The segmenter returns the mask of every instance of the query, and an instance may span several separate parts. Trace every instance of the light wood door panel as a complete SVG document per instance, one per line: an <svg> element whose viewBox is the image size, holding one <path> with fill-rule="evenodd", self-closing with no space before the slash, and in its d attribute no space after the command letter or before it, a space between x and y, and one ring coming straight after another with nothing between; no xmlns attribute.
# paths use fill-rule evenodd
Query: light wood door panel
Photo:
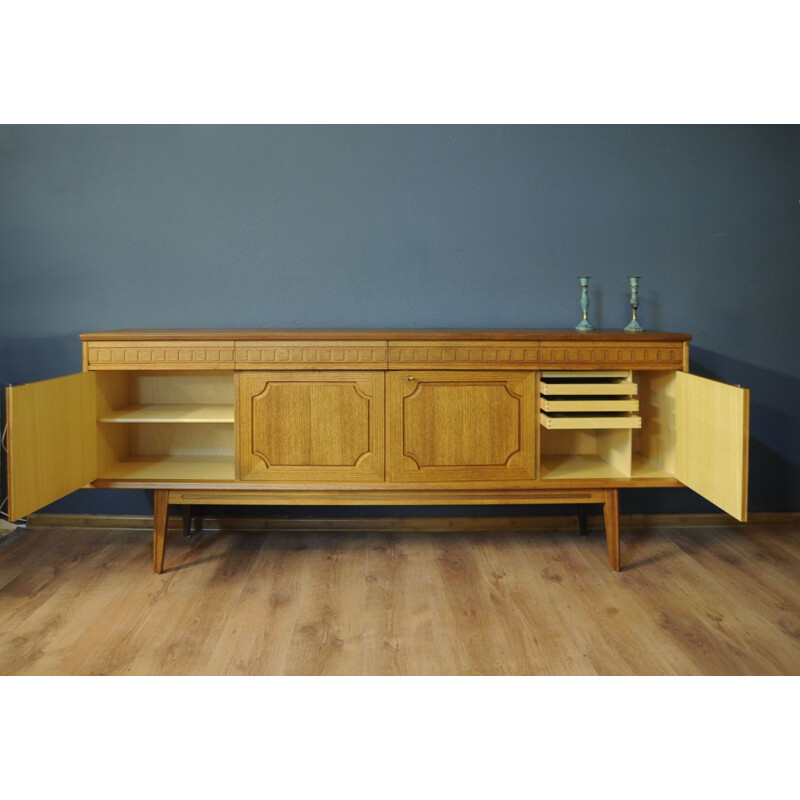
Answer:
<svg viewBox="0 0 800 800"><path fill-rule="evenodd" d="M97 479L96 375L90 371L64 377L7 388L9 502L8 511L10 520L19 519Z"/></svg>
<svg viewBox="0 0 800 800"><path fill-rule="evenodd" d="M308 482L319 481L380 481L384 474L384 373L340 371L324 372L276 372L238 373L237 384L239 411L239 470L241 479Z"/></svg>
<svg viewBox="0 0 800 800"><path fill-rule="evenodd" d="M507 481L534 479L535 403L535 379L533 373L497 371L425 371L415 374L397 371L387 374L387 470L390 481Z"/></svg>
<svg viewBox="0 0 800 800"><path fill-rule="evenodd" d="M676 433L675 476L684 484L740 521L747 521L747 509L749 433L749 390L743 389L678 371L676 375Z"/></svg>

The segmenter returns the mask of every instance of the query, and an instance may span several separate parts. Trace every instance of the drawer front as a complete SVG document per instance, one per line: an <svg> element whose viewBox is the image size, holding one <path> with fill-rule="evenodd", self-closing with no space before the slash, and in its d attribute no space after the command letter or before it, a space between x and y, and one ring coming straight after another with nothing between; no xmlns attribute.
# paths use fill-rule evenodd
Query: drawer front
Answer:
<svg viewBox="0 0 800 800"><path fill-rule="evenodd" d="M543 372L540 381L540 391L542 395L547 396L589 397L596 396L625 396L636 395L638 391L637 384L632 381L631 372L584 372L572 371L570 372Z"/></svg>
<svg viewBox="0 0 800 800"><path fill-rule="evenodd" d="M90 370L159 369L190 369L194 370L225 369L234 369L234 346L232 341L139 341L132 342L112 341L91 341L86 344L87 365Z"/></svg>
<svg viewBox="0 0 800 800"><path fill-rule="evenodd" d="M526 368L534 369L538 366L539 350L539 342L516 342L476 341L459 342L447 341L400 341L390 343L388 349L388 364L390 369L450 368L495 369L506 367L515 369Z"/></svg>
<svg viewBox="0 0 800 800"><path fill-rule="evenodd" d="M267 369L271 370L282 369L292 370L303 369L369 369L384 370L387 365L387 341L366 342L340 341L312 342L306 341L283 341L271 343L245 342L240 341L235 343L235 360L237 369Z"/></svg>
<svg viewBox="0 0 800 800"><path fill-rule="evenodd" d="M579 369L608 368L622 367L640 369L683 369L683 342L633 342L621 340L617 342L591 343L584 343L577 341L562 341L542 342L540 349L540 364L543 369L572 365Z"/></svg>

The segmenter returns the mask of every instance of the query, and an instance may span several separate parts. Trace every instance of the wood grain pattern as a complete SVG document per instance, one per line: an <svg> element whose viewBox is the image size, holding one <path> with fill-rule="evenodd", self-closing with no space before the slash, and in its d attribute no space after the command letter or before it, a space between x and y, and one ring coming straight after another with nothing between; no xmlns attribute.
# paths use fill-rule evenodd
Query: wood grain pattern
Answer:
<svg viewBox="0 0 800 800"><path fill-rule="evenodd" d="M619 494L618 490L606 490L605 494L603 510L609 562L611 569L616 572L620 571L619 517Z"/></svg>
<svg viewBox="0 0 800 800"><path fill-rule="evenodd" d="M96 398L96 416L100 419L127 405L129 401L131 379L134 373L122 371L107 371L94 373L97 387ZM96 425L97 451L97 477L104 475L107 468L127 459L131 452L130 430L127 426L105 425Z"/></svg>
<svg viewBox="0 0 800 800"><path fill-rule="evenodd" d="M747 520L747 504L749 431L749 391L685 373L679 371L676 375L676 436L675 469L676 477L695 491L739 520Z"/></svg>
<svg viewBox="0 0 800 800"><path fill-rule="evenodd" d="M176 371L167 370L153 371L145 369L116 374L128 378L128 400L122 405L175 404L194 403L216 405L234 405L234 384L233 371L221 370L208 371L203 369ZM110 372L102 373L104 379L114 374Z"/></svg>
<svg viewBox="0 0 800 800"><path fill-rule="evenodd" d="M190 404L134 404L99 415L99 422L128 423L176 423L180 424L193 423L234 423L234 404L212 404L192 403Z"/></svg>
<svg viewBox="0 0 800 800"><path fill-rule="evenodd" d="M96 422L83 433L97 441L95 487L214 490L276 489L287 503L331 501L336 504L378 502L375 484L387 493L379 502L388 505L413 496L410 485L467 503L508 502L518 490L551 487L568 490L678 485L678 477L742 519L746 514L747 474L747 394L732 425L709 424L705 435L691 427L701 418L727 420L715 400L702 412L677 412L676 386L688 363L688 335L652 331L631 335L609 330L583 334L568 330L198 330L102 331L82 336L85 369L97 372ZM65 464L63 457L30 435L31 448L16 449L16 458ZM257 392L234 402L233 387L263 375L275 376ZM572 381L571 391L586 393L565 401L563 378L579 374L586 380ZM624 415L613 419L579 417L590 408ZM621 383L602 387L589 379L614 374ZM536 369L543 369L540 390L553 394L542 400L530 388L538 381ZM635 416L637 385L642 387L643 416ZM511 494L490 498L479 491L495 487ZM23 486L33 487L39 478L31 473L22 477ZM427 505L435 495L429 493L413 502ZM382 381L394 387L386 401ZM239 502L245 494L232 494L229 502ZM20 442L12 424L9 440ZM274 368L267 373L256 368L266 363ZM604 388L611 400L595 398ZM414 364L413 376L400 368ZM17 419L26 416L17 403ZM693 468L705 482L694 480Z"/></svg>
<svg viewBox="0 0 800 800"><path fill-rule="evenodd" d="M311 372L248 372L237 375L239 422L238 447L240 478L244 480L295 481L300 483L318 481L381 481L384 475L384 372L329 371Z"/></svg>
<svg viewBox="0 0 800 800"><path fill-rule="evenodd" d="M185 482L200 482L204 485L212 485L218 482L233 482L235 478L235 466L233 456L215 455L136 455L106 466L94 485L127 483L130 487L162 489L169 485L181 485Z"/></svg>
<svg viewBox="0 0 800 800"><path fill-rule="evenodd" d="M74 375L7 388L6 393L8 429L9 520L17 520L94 480L98 475L98 450L96 416L96 375L85 372Z"/></svg>
<svg viewBox="0 0 800 800"><path fill-rule="evenodd" d="M404 530L318 530L218 531L183 540L177 517L170 528L170 558L162 575L153 576L146 558L150 537L146 530L29 530L0 548L0 675L266 675L297 674L386 675L799 675L800 669L800 526L759 524L622 529L622 541L631 563L620 573L609 572L605 549L594 534L584 538L573 532L504 530L498 520L484 519L485 528L455 533L425 528L425 521L404 521Z"/></svg>
<svg viewBox="0 0 800 800"><path fill-rule="evenodd" d="M159 574L163 571L163 567L168 516L168 491L162 490L158 490L154 492L154 513L153 536L153 566L154 572Z"/></svg>
<svg viewBox="0 0 800 800"><path fill-rule="evenodd" d="M676 396L674 372L658 372L640 373L635 376L639 385L640 403L641 429L634 433L633 447L636 454L641 456L643 464L653 465L649 469L654 468L670 475L675 475L676 416L675 403Z"/></svg>
<svg viewBox="0 0 800 800"><path fill-rule="evenodd" d="M455 370L451 371L424 371L417 375L391 371L387 375L387 475L390 480L417 482L448 481L507 481L533 479L535 475L534 454L534 436L535 378L534 373L497 371L478 372Z"/></svg>
<svg viewBox="0 0 800 800"><path fill-rule="evenodd" d="M366 490L346 489L273 489L266 491L194 490L187 488L170 489L170 502L222 505L445 505L462 504L466 505L539 504L592 502L604 502L604 489L586 488L573 489L531 490L498 489L494 490L478 489L439 490L431 489L397 489L390 491L379 489Z"/></svg>

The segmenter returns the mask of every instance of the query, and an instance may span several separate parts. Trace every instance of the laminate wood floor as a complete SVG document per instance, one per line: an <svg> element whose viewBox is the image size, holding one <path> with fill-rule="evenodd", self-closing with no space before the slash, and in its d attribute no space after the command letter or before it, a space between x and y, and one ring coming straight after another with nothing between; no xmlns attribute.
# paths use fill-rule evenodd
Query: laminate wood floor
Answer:
<svg viewBox="0 0 800 800"><path fill-rule="evenodd" d="M140 530L66 529L27 531L0 547L0 675L228 675L471 675L800 674L800 528L796 525L752 525L723 527L622 529L623 572L609 572L602 532L583 538L569 531L446 533L411 531L208 532L191 542L169 533L164 575L151 573L150 534Z"/></svg>

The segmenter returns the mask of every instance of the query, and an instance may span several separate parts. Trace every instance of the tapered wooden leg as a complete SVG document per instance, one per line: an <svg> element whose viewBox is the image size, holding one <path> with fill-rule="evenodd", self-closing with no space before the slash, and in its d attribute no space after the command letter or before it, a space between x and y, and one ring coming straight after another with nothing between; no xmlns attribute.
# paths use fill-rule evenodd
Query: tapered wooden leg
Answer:
<svg viewBox="0 0 800 800"><path fill-rule="evenodd" d="M184 538L189 538L192 534L191 528L192 520L192 505L182 505L182 511L183 533Z"/></svg>
<svg viewBox="0 0 800 800"><path fill-rule="evenodd" d="M619 509L618 490L606 490L604 504L604 519L607 543L609 562L610 566L613 571L620 571L619 538Z"/></svg>
<svg viewBox="0 0 800 800"><path fill-rule="evenodd" d="M155 490L154 495L153 552L153 562L154 572L158 574L162 573L164 556L166 534L168 518L168 490Z"/></svg>
<svg viewBox="0 0 800 800"><path fill-rule="evenodd" d="M579 528L581 536L588 536L588 513L586 504L577 504Z"/></svg>

